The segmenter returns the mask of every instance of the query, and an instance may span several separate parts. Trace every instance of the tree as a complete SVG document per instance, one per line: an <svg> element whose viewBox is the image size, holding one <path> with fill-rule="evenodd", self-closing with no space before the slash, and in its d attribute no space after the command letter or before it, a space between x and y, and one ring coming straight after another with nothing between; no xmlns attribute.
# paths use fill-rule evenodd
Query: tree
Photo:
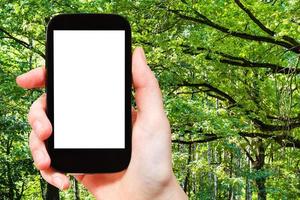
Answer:
<svg viewBox="0 0 300 200"><path fill-rule="evenodd" d="M41 187L36 187L39 183L40 177L38 172L34 170L27 145L27 135L30 129L26 121L26 114L31 102L41 94L44 90L24 91L16 86L14 82L15 76L44 62L45 28L51 16L60 13L99 12L120 14L127 17L131 23L133 35L133 46L143 45L147 54L148 63L158 78L163 92L165 106L172 128L173 154L174 170L179 181L191 199L295 199L300 197L300 171L299 167L300 127L299 57L300 53L299 25L300 5L298 0L285 1L281 0L260 1L248 0L193 1L195 0L151 1L140 0L104 1L71 0L59 1L31 0L11 1L5 0L0 2L0 89L1 93L0 100L0 138L0 168L2 172L0 180L0 195L7 199L22 197L26 199L38 194L42 197L40 188L46 189L41 181ZM75 189L60 194L61 198L89 198L87 192L79 185L79 190Z"/></svg>

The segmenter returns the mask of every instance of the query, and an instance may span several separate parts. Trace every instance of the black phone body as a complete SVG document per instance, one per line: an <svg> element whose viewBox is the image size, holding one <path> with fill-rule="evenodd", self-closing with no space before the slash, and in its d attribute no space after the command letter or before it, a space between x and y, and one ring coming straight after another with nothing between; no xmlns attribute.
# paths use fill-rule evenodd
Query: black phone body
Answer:
<svg viewBox="0 0 300 200"><path fill-rule="evenodd" d="M53 128L51 136L45 141L47 149L51 159L51 166L58 171L69 173L99 173L116 172L127 168L131 157L131 66L131 30L128 21L121 16L108 14L63 14L52 17L47 28L46 51L46 82L47 104L46 112Z"/></svg>

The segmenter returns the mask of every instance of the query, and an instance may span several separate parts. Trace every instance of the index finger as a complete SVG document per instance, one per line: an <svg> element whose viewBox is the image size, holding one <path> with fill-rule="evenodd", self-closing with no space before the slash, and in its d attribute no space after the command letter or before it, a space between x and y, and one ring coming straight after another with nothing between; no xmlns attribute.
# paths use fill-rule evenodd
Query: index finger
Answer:
<svg viewBox="0 0 300 200"><path fill-rule="evenodd" d="M32 70L17 77L16 80L17 84L21 87L27 89L37 88L44 87L45 83L46 75L46 70L44 66L42 67L40 67L33 69Z"/></svg>

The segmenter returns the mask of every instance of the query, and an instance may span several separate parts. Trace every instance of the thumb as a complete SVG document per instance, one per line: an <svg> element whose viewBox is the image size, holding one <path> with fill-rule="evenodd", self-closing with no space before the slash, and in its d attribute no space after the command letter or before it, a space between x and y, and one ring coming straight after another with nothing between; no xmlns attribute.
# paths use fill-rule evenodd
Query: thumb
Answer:
<svg viewBox="0 0 300 200"><path fill-rule="evenodd" d="M135 89L135 98L138 110L139 115L144 119L153 121L155 119L161 119L161 117L165 115L163 108L162 97L158 82L153 73L146 63L146 58L144 52L142 48L136 48L133 54L132 59L132 67L133 85Z"/></svg>

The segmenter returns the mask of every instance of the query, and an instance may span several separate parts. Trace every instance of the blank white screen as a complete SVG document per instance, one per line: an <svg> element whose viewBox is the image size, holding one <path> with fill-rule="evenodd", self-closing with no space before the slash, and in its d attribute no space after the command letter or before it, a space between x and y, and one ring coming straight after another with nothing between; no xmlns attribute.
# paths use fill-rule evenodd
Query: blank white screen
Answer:
<svg viewBox="0 0 300 200"><path fill-rule="evenodd" d="M54 129L54 148L125 148L125 84L125 30L54 30L54 37Z"/></svg>

